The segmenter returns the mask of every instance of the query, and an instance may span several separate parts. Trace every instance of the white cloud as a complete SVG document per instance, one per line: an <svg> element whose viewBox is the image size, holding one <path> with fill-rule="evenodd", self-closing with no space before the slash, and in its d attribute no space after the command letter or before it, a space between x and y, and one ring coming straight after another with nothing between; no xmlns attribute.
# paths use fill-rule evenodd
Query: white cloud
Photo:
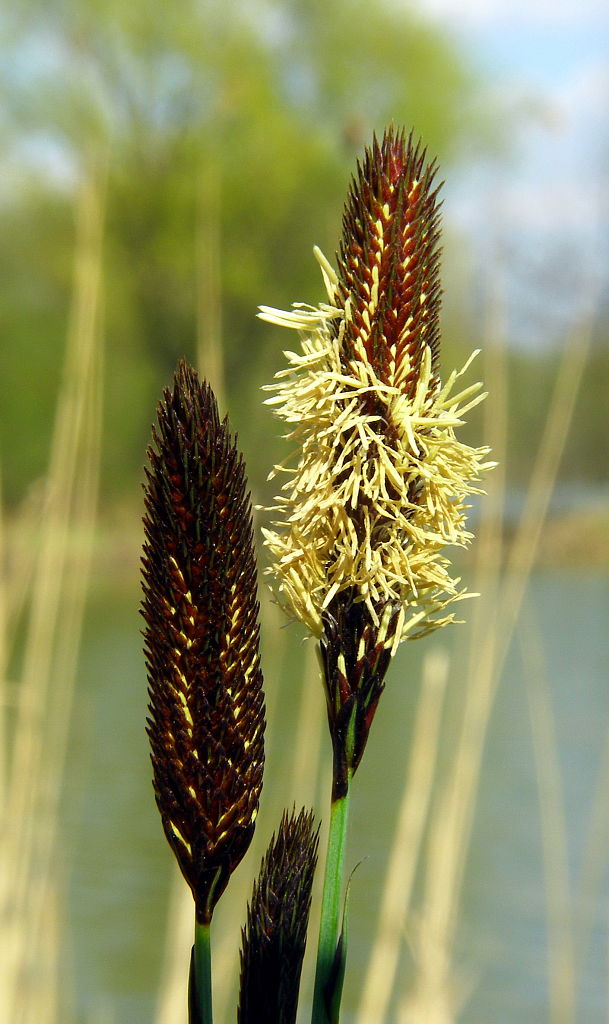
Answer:
<svg viewBox="0 0 609 1024"><path fill-rule="evenodd" d="M602 212L609 202L609 185L598 182L591 184L579 182L571 176L562 176L550 181L533 181L521 178L517 180L505 180L490 187L482 204L479 195L461 198L452 209L456 219L465 224L483 220L492 225L497 235L507 231L513 235L521 229L529 238L533 234L548 234L556 237L568 235L575 241L579 236L588 241L596 232Z"/></svg>
<svg viewBox="0 0 609 1024"><path fill-rule="evenodd" d="M568 114L572 122L576 123L581 127L589 127L590 122L599 122L609 129L609 66L605 60L592 59L577 67L569 77L557 85L555 93L557 100Z"/></svg>
<svg viewBox="0 0 609 1024"><path fill-rule="evenodd" d="M609 15L606 0L542 0L418 0L412 7L432 16L458 20L460 25L484 27L491 23L527 24L561 26L575 23L579 25L586 20L609 24Z"/></svg>

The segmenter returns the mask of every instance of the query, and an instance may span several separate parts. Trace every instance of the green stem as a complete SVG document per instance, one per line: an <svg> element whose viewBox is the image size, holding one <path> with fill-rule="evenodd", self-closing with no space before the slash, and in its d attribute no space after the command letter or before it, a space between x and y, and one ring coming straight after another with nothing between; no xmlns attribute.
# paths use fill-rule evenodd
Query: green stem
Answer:
<svg viewBox="0 0 609 1024"><path fill-rule="evenodd" d="M335 1024L330 1015L328 996L331 990L335 957L339 936L339 927L343 890L343 882L349 806L349 778L344 795L332 802L322 901L313 1009L312 1016L312 1024Z"/></svg>
<svg viewBox="0 0 609 1024"><path fill-rule="evenodd" d="M199 1019L195 1024L213 1024L212 997L211 962L210 924L202 924L195 920L194 963Z"/></svg>

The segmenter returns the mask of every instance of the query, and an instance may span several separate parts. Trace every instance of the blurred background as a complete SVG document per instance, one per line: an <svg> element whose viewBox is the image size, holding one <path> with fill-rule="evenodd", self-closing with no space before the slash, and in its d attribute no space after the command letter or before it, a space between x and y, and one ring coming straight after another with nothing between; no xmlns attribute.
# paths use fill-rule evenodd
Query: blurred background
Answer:
<svg viewBox="0 0 609 1024"><path fill-rule="evenodd" d="M601 0L410 0L235 0L162 4L23 0L0 14L1 161L0 222L2 577L0 592L1 719L0 1018L12 1024L182 1022L191 917L154 809L144 725L146 688L137 606L144 455L158 398L183 355L211 380L240 437L255 503L271 503L267 472L288 453L260 389L283 364L282 350L296 341L255 319L256 307L324 298L313 245L334 256L349 179L364 146L391 121L423 138L444 179L443 373L481 349L469 379L484 379L490 395L461 433L472 444L490 443L500 464L472 515L476 544L456 557L466 585L484 596L463 606L468 623L399 650L354 792L350 867L362 860L351 885L352 936L343 1015L345 1022L592 1022L608 1020L609 850L609 444L608 170L609 12ZM270 722L266 781L256 840L219 909L215 941L218 1021L234 1019L237 945L253 874L283 806L306 801L327 817L328 746L313 653L264 597L263 640ZM309 964L303 984L303 1021L310 1001Z"/></svg>

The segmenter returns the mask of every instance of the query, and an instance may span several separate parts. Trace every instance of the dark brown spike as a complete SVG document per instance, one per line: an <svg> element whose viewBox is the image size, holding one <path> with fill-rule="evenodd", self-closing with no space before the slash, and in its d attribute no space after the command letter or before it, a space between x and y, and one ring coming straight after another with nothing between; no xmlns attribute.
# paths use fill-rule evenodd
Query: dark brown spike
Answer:
<svg viewBox="0 0 609 1024"><path fill-rule="evenodd" d="M261 865L248 911L246 927L242 930L241 975L238 1024L295 1024L301 972L305 948L313 879L317 860L318 830L314 828L313 814L303 810L297 815L284 813L277 835L273 837Z"/></svg>
<svg viewBox="0 0 609 1024"><path fill-rule="evenodd" d="M343 347L345 369L361 358L361 346L380 379L387 384L396 384L411 398L416 386L424 349L430 347L434 375L439 371L439 320L441 289L439 283L439 187L433 188L436 161L427 162L426 150L413 137L391 127L385 133L380 144L375 136L352 180L343 216L343 235L337 255L340 303L347 311ZM371 306L370 298L377 286L379 301Z"/></svg>
<svg viewBox="0 0 609 1024"><path fill-rule="evenodd" d="M251 842L261 789L264 757L264 705L259 657L258 607L251 507L243 460L230 433L227 419L221 422L213 392L184 361L176 372L172 391L166 390L158 409L158 425L153 429L145 487L145 540L142 559L144 636L150 700L148 725L155 793L165 833L194 896L198 921L209 923L214 906Z"/></svg>

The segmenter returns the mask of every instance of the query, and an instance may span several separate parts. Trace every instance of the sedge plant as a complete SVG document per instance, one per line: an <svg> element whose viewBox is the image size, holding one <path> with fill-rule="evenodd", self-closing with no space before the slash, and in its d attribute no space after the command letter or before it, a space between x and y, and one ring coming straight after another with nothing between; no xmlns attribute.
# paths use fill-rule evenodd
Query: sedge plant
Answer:
<svg viewBox="0 0 609 1024"><path fill-rule="evenodd" d="M390 662L402 640L419 638L455 620L454 603L468 595L452 572L445 547L468 544L467 500L489 467L487 448L469 448L455 437L465 413L484 397L480 384L457 386L467 366L442 381L440 373L439 207L434 165L412 138L391 128L368 149L352 180L335 267L315 249L328 297L316 307L296 303L290 312L260 306L261 318L299 333L300 351L287 353L288 366L278 373L268 401L287 425L294 452L282 469L288 476L274 507L279 516L264 533L275 597L291 619L300 621L318 645L334 763L311 1024L334 1024L339 1020L346 951L344 872L352 782L364 752ZM143 609L150 696L149 724L155 792L164 830L195 900L195 934L190 975L189 1020L198 1024L212 1024L210 929L214 908L251 842L262 784L264 719L253 532L244 466L226 419L221 422L212 390L183 362L159 408L146 485ZM264 858L242 938L239 1024L295 1021L317 849L317 833L310 813L286 815Z"/></svg>

